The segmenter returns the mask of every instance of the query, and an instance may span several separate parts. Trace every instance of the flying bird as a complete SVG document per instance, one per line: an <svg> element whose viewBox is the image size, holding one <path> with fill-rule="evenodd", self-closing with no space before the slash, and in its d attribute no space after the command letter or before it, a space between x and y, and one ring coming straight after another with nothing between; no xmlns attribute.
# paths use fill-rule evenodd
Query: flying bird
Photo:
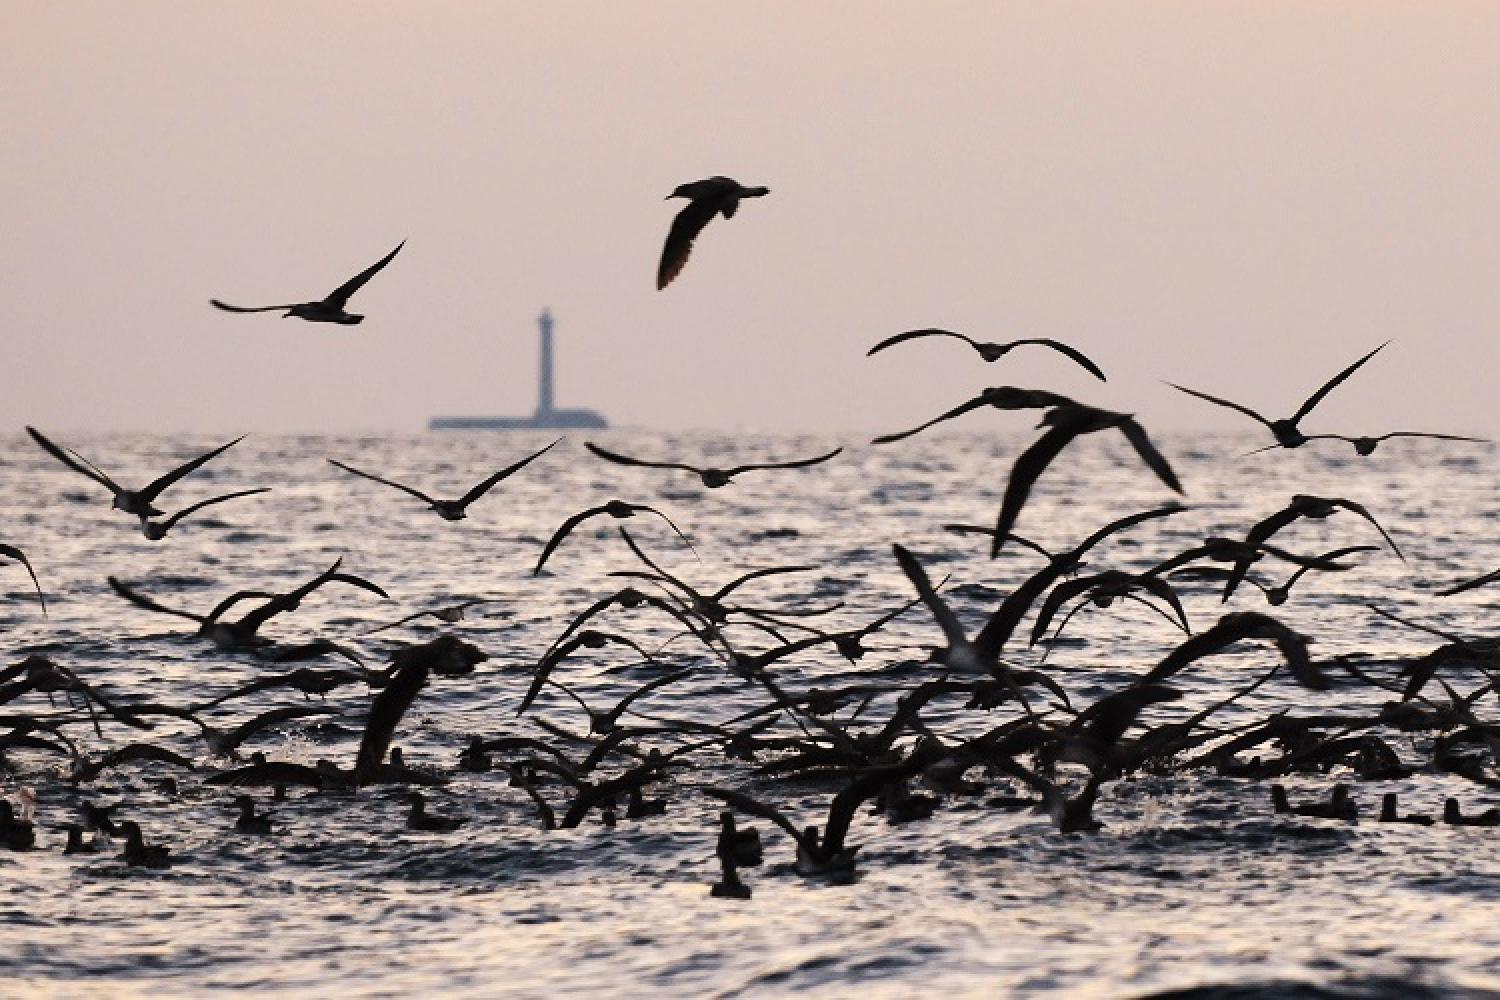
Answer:
<svg viewBox="0 0 1500 1000"><path fill-rule="evenodd" d="M110 490L114 494L113 507L144 519L164 514L153 505L160 495L177 482L243 439L244 435L180 466L155 480L142 490L135 491L124 489L92 463L73 452L61 448L32 427L27 426L26 430L39 446L65 465Z"/></svg>
<svg viewBox="0 0 1500 1000"><path fill-rule="evenodd" d="M1350 436L1339 434L1317 434L1308 436L1308 440L1318 440L1327 439L1343 441L1353 446L1359 456L1368 456L1373 453L1381 442L1394 438L1420 438L1478 443L1489 443L1489 439L1439 433L1404 431L1395 431L1375 436Z"/></svg>
<svg viewBox="0 0 1500 1000"><path fill-rule="evenodd" d="M666 239L658 269L657 289L664 289L681 272L689 257L695 240L717 213L727 219L733 218L742 198L760 197L770 193L767 187L744 187L729 177L715 176L705 179L680 185L667 198L684 198L690 201L677 215Z"/></svg>
<svg viewBox="0 0 1500 1000"><path fill-rule="evenodd" d="M238 313L249 313L285 310L283 317L296 317L313 322L329 322L344 325L356 325L366 317L345 311L348 300L376 274L388 264L404 246L404 241L379 261L337 288L322 300L299 303L254 307L235 306L216 299L211 299L210 303L221 310Z"/></svg>
<svg viewBox="0 0 1500 1000"><path fill-rule="evenodd" d="M577 525L590 518L603 513L619 519L627 518L642 512L654 514L666 522L691 551L692 545L672 521L665 514L647 505L633 504L615 499L601 506L592 507L573 515L564 521L545 546L533 571L534 576L538 574L551 554Z"/></svg>
<svg viewBox="0 0 1500 1000"><path fill-rule="evenodd" d="M1384 347L1388 345L1388 340L1358 360L1328 381L1307 399L1290 418L1270 420L1246 406L1173 383L1166 383L1178 390L1220 406L1230 408L1248 416L1265 425L1272 432L1277 444L1270 447L1296 448L1313 439L1301 431L1298 425L1331 391L1343 382Z"/></svg>
<svg viewBox="0 0 1500 1000"><path fill-rule="evenodd" d="M1120 430L1141 458L1166 486L1180 494L1184 491L1167 461L1151 442L1145 430L1131 415L1098 409L1080 404L1071 403L1050 409L1039 426L1048 426L1049 430L1018 458L1012 470L995 528L992 557L998 554L1014 526L1035 482L1062 450L1080 435L1113 428Z"/></svg>
<svg viewBox="0 0 1500 1000"><path fill-rule="evenodd" d="M729 484L734 477L748 471L805 468L831 460L842 452L842 448L837 448L825 454L805 459L771 463L748 463L726 469L694 466L686 463L653 461L636 458L610 451L591 442L585 442L585 447L599 457L616 464L631 466L682 470L698 475L706 488L718 488Z"/></svg>
<svg viewBox="0 0 1500 1000"><path fill-rule="evenodd" d="M1043 338L1029 338L1004 343L980 342L960 333L938 328L926 328L907 331L890 337L877 344L867 352L869 356L900 343L919 338L934 337L954 338L965 342L977 352L985 362L995 362L1017 347L1031 345L1048 347L1068 357L1101 381L1107 381L1106 377L1096 364L1076 349L1059 341Z"/></svg>
<svg viewBox="0 0 1500 1000"><path fill-rule="evenodd" d="M400 490L426 503L446 521L458 521L466 518L466 508L483 496L499 482L516 472L558 444L563 439L558 439L538 451L495 473L475 486L459 500L437 500L411 487L367 473L329 458L329 463L347 472Z"/></svg>

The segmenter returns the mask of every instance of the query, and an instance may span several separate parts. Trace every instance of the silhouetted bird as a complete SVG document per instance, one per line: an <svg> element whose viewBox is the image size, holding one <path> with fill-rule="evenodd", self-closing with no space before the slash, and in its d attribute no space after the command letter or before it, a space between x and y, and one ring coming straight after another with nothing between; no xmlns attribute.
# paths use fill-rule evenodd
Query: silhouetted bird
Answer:
<svg viewBox="0 0 1500 1000"><path fill-rule="evenodd" d="M1290 418L1269 420L1246 406L1173 383L1167 383L1178 390L1223 407L1234 409L1265 425L1272 433L1276 440L1276 446L1295 449L1310 440L1297 425L1334 389L1390 342L1386 341L1331 379L1310 396Z"/></svg>
<svg viewBox="0 0 1500 1000"><path fill-rule="evenodd" d="M1443 819L1444 823L1452 825L1494 827L1500 825L1500 808L1493 807L1481 813L1470 815L1464 815L1456 798L1449 797L1445 801Z"/></svg>
<svg viewBox="0 0 1500 1000"><path fill-rule="evenodd" d="M692 546L686 537L664 513L650 506L630 503L615 499L599 506L592 507L573 515L566 519L546 544L533 571L533 575L538 574L551 554L577 525L590 518L604 513L618 519L624 519L643 512L654 514L666 522L683 542L692 550Z"/></svg>
<svg viewBox="0 0 1500 1000"><path fill-rule="evenodd" d="M413 791L407 794L411 807L407 820L407 825L410 829L427 832L452 832L464 824L465 818L445 817L427 813L425 796L421 792Z"/></svg>
<svg viewBox="0 0 1500 1000"><path fill-rule="evenodd" d="M980 342L960 333L938 328L925 328L896 334L878 343L867 352L867 357L900 343L919 338L934 337L954 338L965 342L977 352L985 362L997 361L1016 347L1028 345L1035 345L1047 347L1068 357L1103 382L1107 379L1097 365L1076 349L1059 341L1043 338L1018 340L1004 343Z"/></svg>
<svg viewBox="0 0 1500 1000"><path fill-rule="evenodd" d="M1288 799L1285 787L1280 784L1272 784L1270 788L1274 811L1279 814L1292 814L1313 818L1335 819L1352 822L1357 818L1358 807L1350 794L1350 787L1346 784L1341 783L1334 785L1329 801L1292 804Z"/></svg>
<svg viewBox="0 0 1500 1000"><path fill-rule="evenodd" d="M1390 792L1383 795L1381 811L1378 818L1379 822L1401 823L1415 825L1429 826L1434 824L1434 818L1428 815L1409 814L1405 816L1398 815L1398 793Z"/></svg>
<svg viewBox="0 0 1500 1000"><path fill-rule="evenodd" d="M239 313L249 313L285 310L282 318L295 317L314 322L328 322L346 325L359 324L365 316L346 312L345 307L350 297L355 293L392 260L404 245L404 241L379 261L340 286L322 300L299 303L256 307L234 306L217 299L211 299L211 304L222 310Z"/></svg>
<svg viewBox="0 0 1500 1000"><path fill-rule="evenodd" d="M112 507L145 519L164 514L153 505L159 496L178 481L242 440L243 436L185 463L154 481L140 491L125 490L93 464L70 450L66 452L32 427L27 426L26 430L38 445L63 464L110 490L114 496Z"/></svg>
<svg viewBox="0 0 1500 1000"><path fill-rule="evenodd" d="M1145 430L1132 416L1070 402L1050 409L1039 426L1049 427L1048 431L1017 459L1011 473L995 528L991 557L998 554L1009 535L1037 479L1068 444L1081 435L1114 428L1121 432L1137 453L1165 485L1180 494L1183 490L1172 468L1150 440Z"/></svg>
<svg viewBox="0 0 1500 1000"><path fill-rule="evenodd" d="M1339 434L1316 434L1307 436L1308 440L1320 440L1325 439L1340 440L1351 444L1359 456L1370 456L1380 443L1393 438L1420 438L1478 443L1489 443L1489 439L1485 439L1449 434L1421 432L1395 431L1376 436L1350 436Z"/></svg>
<svg viewBox="0 0 1500 1000"><path fill-rule="evenodd" d="M239 811L235 826L236 832L258 835L269 835L272 831L271 814L257 814L256 805L252 797L248 795L240 795L233 800L233 804Z"/></svg>
<svg viewBox="0 0 1500 1000"><path fill-rule="evenodd" d="M445 520L454 521L466 518L466 508L484 495L499 482L505 479L548 451L563 439L558 439L538 451L495 473L475 486L458 500L437 500L411 487L364 472L329 458L329 463L349 473L398 489L426 503Z"/></svg>
<svg viewBox="0 0 1500 1000"><path fill-rule="evenodd" d="M119 831L126 837L126 843L121 856L133 867L144 867L156 869L163 869L170 866L170 847L162 845L146 845L140 826L136 822L127 820L118 824Z"/></svg>
<svg viewBox="0 0 1500 1000"><path fill-rule="evenodd" d="M698 475L705 487L713 489L728 485L735 476L751 471L763 470L804 468L828 461L841 453L843 448L837 448L827 453L812 458L774 463L748 463L726 469L696 466L684 463L651 461L635 458L607 450L590 442L585 442L585 447L601 458L619 465L682 470Z"/></svg>
<svg viewBox="0 0 1500 1000"><path fill-rule="evenodd" d="M666 198L686 198L690 203L678 213L671 227L664 246L658 270L657 290L665 288L683 269L699 234L717 213L732 219L742 198L762 197L770 192L766 187L745 187L728 177L716 176L680 185Z"/></svg>

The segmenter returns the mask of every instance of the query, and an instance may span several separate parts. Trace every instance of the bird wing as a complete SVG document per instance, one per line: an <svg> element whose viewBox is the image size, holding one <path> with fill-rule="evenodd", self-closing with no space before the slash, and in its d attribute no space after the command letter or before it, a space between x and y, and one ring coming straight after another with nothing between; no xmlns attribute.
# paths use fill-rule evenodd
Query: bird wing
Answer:
<svg viewBox="0 0 1500 1000"><path fill-rule="evenodd" d="M1484 586L1500 578L1500 570L1496 570L1453 585L1442 590L1436 591L1437 596L1452 596L1462 592Z"/></svg>
<svg viewBox="0 0 1500 1000"><path fill-rule="evenodd" d="M660 511L652 507L645 505L631 505L635 510L650 512L663 519L694 554L695 558L699 558L695 548L690 541L667 515Z"/></svg>
<svg viewBox="0 0 1500 1000"><path fill-rule="evenodd" d="M813 571L816 567L811 566L789 566L785 567L771 567L758 569L745 573L719 588L711 598L715 601L721 601L741 586L753 580L774 575Z"/></svg>
<svg viewBox="0 0 1500 1000"><path fill-rule="evenodd" d="M642 685L624 697L606 715L612 721L617 720L633 701L654 690L663 686L680 680L692 674L695 670L688 668L658 677Z"/></svg>
<svg viewBox="0 0 1500 1000"><path fill-rule="evenodd" d="M953 338L961 340L973 347L978 347L971 338L959 333L937 328L926 328L908 331L891 336L872 347L867 353L867 357L887 348L903 342L915 339L936 336Z"/></svg>
<svg viewBox="0 0 1500 1000"><path fill-rule="evenodd" d="M1046 634L1051 621L1060 608L1075 597L1086 593L1102 582L1116 582L1123 577L1118 571L1109 571L1103 574L1063 581L1059 583L1049 592L1036 616L1030 636L1029 644L1033 646Z"/></svg>
<svg viewBox="0 0 1500 1000"><path fill-rule="evenodd" d="M1254 419L1259 422L1269 427L1271 422L1246 406L1173 383L1168 382L1167 384L1180 391L1212 403L1235 410Z"/></svg>
<svg viewBox="0 0 1500 1000"><path fill-rule="evenodd" d="M1184 506L1174 505L1136 513L1109 523L1088 537L1070 553L1074 559L1079 559L1095 545L1116 532L1156 518L1172 515L1190 509Z"/></svg>
<svg viewBox="0 0 1500 1000"><path fill-rule="evenodd" d="M152 482L138 493L139 497L147 503L153 503L159 495L174 484L243 439L243 435L238 438L187 462Z"/></svg>
<svg viewBox="0 0 1500 1000"><path fill-rule="evenodd" d="M210 303L218 309L235 313L252 313L278 311L294 308L299 304L287 304L257 307L246 307L229 304L217 299L209 299Z"/></svg>
<svg viewBox="0 0 1500 1000"><path fill-rule="evenodd" d="M84 475L117 494L122 492L121 488L105 474L90 463L75 460L33 427L27 425L26 429L28 433L42 448L59 461L75 471Z"/></svg>
<svg viewBox="0 0 1500 1000"><path fill-rule="evenodd" d="M273 709L246 721L225 735L221 744L226 754L232 751L247 739L264 729L291 720L312 716L339 714L338 710L330 707L294 705Z"/></svg>
<svg viewBox="0 0 1500 1000"><path fill-rule="evenodd" d="M430 669L424 660L408 664L397 670L389 683L376 694L372 701L358 753L354 774L356 783L361 784L374 775L384 759L396 727L428 680Z"/></svg>
<svg viewBox="0 0 1500 1000"><path fill-rule="evenodd" d="M1386 531L1361 503L1342 498L1330 498L1332 503L1359 515L1375 527L1385 541L1396 555L1405 563L1404 556Z"/></svg>
<svg viewBox="0 0 1500 1000"><path fill-rule="evenodd" d="M435 614L431 611L419 611L419 612L406 616L394 622L380 626L362 634L367 635L374 634L389 629L398 627L407 623L426 616Z"/></svg>
<svg viewBox="0 0 1500 1000"><path fill-rule="evenodd" d="M803 468L823 463L839 455L842 451L841 446L825 454L810 458L776 463L760 463L741 465L725 471L726 475L732 477L741 473L755 470L788 469Z"/></svg>
<svg viewBox="0 0 1500 1000"><path fill-rule="evenodd" d="M237 498L268 492L271 488L254 488L208 499L190 506L174 514L162 524L163 530L169 530L181 520L203 508Z"/></svg>
<svg viewBox="0 0 1500 1000"><path fill-rule="evenodd" d="M992 558L998 554L1016 522L1034 484L1047 467L1078 434L1077 428L1064 425L1052 427L1017 459L1012 469L997 520L992 548Z"/></svg>
<svg viewBox="0 0 1500 1000"><path fill-rule="evenodd" d="M779 826L801 846L811 852L816 852L816 845L807 841L803 833L780 811L773 807L736 790L717 787L706 787L701 790L711 797L716 798L745 813L761 817Z"/></svg>
<svg viewBox="0 0 1500 1000"><path fill-rule="evenodd" d="M908 430L873 438L871 443L878 444L891 443L912 436L941 422L952 419L990 404L987 392L977 396L928 421Z"/></svg>
<svg viewBox="0 0 1500 1000"><path fill-rule="evenodd" d="M532 574L534 576L538 574L551 554L577 525L589 518L605 512L607 508L603 506L596 506L577 513L566 519L545 545Z"/></svg>
<svg viewBox="0 0 1500 1000"><path fill-rule="evenodd" d="M399 245L383 258L336 289L325 298L324 304L342 309L349 298L390 262L404 246L404 239Z"/></svg>
<svg viewBox="0 0 1500 1000"><path fill-rule="evenodd" d="M1378 551L1380 547L1371 545L1358 545L1345 547L1329 551L1315 558L1322 560L1335 560L1344 556L1360 552ZM1288 591L1292 588L1301 577L1316 567L1310 566L1300 566L1289 576L1282 589Z"/></svg>
<svg viewBox="0 0 1500 1000"><path fill-rule="evenodd" d="M1352 364L1327 382L1305 401L1291 419L1294 424L1302 419L1335 388L1344 381L1391 341L1387 341L1376 348Z"/></svg>
<svg viewBox="0 0 1500 1000"><path fill-rule="evenodd" d="M697 473L701 471L697 468L683 463L653 461L636 458L608 450L591 442L585 442L585 447L599 457L616 464L631 466L682 470Z"/></svg>
<svg viewBox="0 0 1500 1000"><path fill-rule="evenodd" d="M364 472L332 459L326 459L329 463L345 471L355 475L402 491L430 505L437 502L424 493L411 487Z"/></svg>
<svg viewBox="0 0 1500 1000"><path fill-rule="evenodd" d="M211 620L187 611L166 607L145 596L131 589L117 578L110 576L107 581L112 590L119 596L140 608L150 611L179 617L202 624L206 621Z"/></svg>
<svg viewBox="0 0 1500 1000"><path fill-rule="evenodd" d="M537 458L544 454L563 440L560 438L539 450L495 473L474 487L459 500L459 506L466 507L484 495L495 485L521 469Z"/></svg>
<svg viewBox="0 0 1500 1000"><path fill-rule="evenodd" d="M663 289L680 274L688 259L695 240L720 207L718 199L699 199L690 201L676 216L667 236L659 264L657 283L658 290Z"/></svg>
<svg viewBox="0 0 1500 1000"><path fill-rule="evenodd" d="M899 544L894 544L893 551L900 566L942 630L950 649L956 649L968 645L968 640L956 616L936 592L925 569L911 552Z"/></svg>
<svg viewBox="0 0 1500 1000"><path fill-rule="evenodd" d="M1071 346L1056 340L1044 338L1018 340L1003 346L1008 349L1016 346L1027 345L1038 345L1048 347L1066 356L1088 371L1101 381L1107 381L1106 377L1100 368L1092 361L1079 351Z"/></svg>
<svg viewBox="0 0 1500 1000"><path fill-rule="evenodd" d="M35 587L44 615L47 614L45 598L31 563L19 548L6 544L0 544L0 555L19 561L26 569Z"/></svg>
<svg viewBox="0 0 1500 1000"><path fill-rule="evenodd" d="M1132 418L1126 418L1116 425L1142 459L1165 485L1180 494L1184 492L1175 473L1166 459L1150 440L1144 427Z"/></svg>

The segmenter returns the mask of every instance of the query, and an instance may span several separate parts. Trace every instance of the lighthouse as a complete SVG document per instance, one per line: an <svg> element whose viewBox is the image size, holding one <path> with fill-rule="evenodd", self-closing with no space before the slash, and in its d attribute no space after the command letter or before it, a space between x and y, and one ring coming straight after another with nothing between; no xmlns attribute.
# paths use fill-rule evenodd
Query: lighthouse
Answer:
<svg viewBox="0 0 1500 1000"><path fill-rule="evenodd" d="M593 429L607 429L608 424L604 417L595 411L586 409L559 409L555 406L554 383L555 362L554 321L550 311L544 308L538 319L540 331L538 405L532 417L437 417L430 421L429 428L434 430L453 429L566 429L570 428Z"/></svg>

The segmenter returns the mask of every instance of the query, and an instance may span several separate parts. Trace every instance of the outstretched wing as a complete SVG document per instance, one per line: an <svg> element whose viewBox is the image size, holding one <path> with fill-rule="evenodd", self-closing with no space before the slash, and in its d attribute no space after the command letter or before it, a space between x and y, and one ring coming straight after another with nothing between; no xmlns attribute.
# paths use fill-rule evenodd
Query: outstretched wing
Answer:
<svg viewBox="0 0 1500 1000"><path fill-rule="evenodd" d="M594 454L612 463L628 466L682 470L696 473L700 471L695 467L681 463L652 461L632 457L608 450L591 442L585 442L585 447Z"/></svg>
<svg viewBox="0 0 1500 1000"><path fill-rule="evenodd" d="M760 463L741 465L725 471L727 476L732 477L748 471L759 470L788 469L803 468L823 463L842 453L842 447L812 458L775 463Z"/></svg>
<svg viewBox="0 0 1500 1000"><path fill-rule="evenodd" d="M90 463L81 463L69 455L34 428L28 425L26 429L29 435L46 451L55 458L78 473L82 474L117 494L122 492L120 487L105 474Z"/></svg>
<svg viewBox="0 0 1500 1000"><path fill-rule="evenodd" d="M6 544L0 544L0 556L7 557L18 561L24 566L33 582L44 614L47 615L45 599L37 577L31 564L20 548Z"/></svg>
<svg viewBox="0 0 1500 1000"><path fill-rule="evenodd" d="M1220 406L1230 408L1250 417L1266 426L1271 426L1271 422L1246 406L1173 383L1169 382L1167 384L1180 391Z"/></svg>
<svg viewBox="0 0 1500 1000"><path fill-rule="evenodd" d="M399 245L383 258L330 293L324 301L326 305L342 309L349 298L390 262L404 246L404 239Z"/></svg>
<svg viewBox="0 0 1500 1000"><path fill-rule="evenodd" d="M871 356L880 351L900 343L915 339L938 336L962 340L972 347L977 347L975 341L965 335L955 332L937 328L926 328L907 331L890 337L880 342L867 351L867 356Z"/></svg>
<svg viewBox="0 0 1500 1000"><path fill-rule="evenodd" d="M1012 469L997 520L992 548L992 557L997 555L1014 526L1035 482L1055 458L1077 435L1076 429L1065 426L1055 426L1050 429L1017 459Z"/></svg>
<svg viewBox="0 0 1500 1000"><path fill-rule="evenodd" d="M507 478L560 443L564 439L558 439L536 452L497 472L473 488L461 498L458 505L465 507L481 497L499 482Z"/></svg>
<svg viewBox="0 0 1500 1000"><path fill-rule="evenodd" d="M1131 444L1137 453L1165 485L1180 494L1184 492L1176 475L1165 458L1150 440L1143 426L1132 418L1127 418L1119 423L1117 427Z"/></svg>
<svg viewBox="0 0 1500 1000"><path fill-rule="evenodd" d="M153 503L161 493L180 480L240 441L244 439L244 435L238 438L206 453L180 466L155 480L139 492L138 496L147 503Z"/></svg>
<svg viewBox="0 0 1500 1000"><path fill-rule="evenodd" d="M1106 377L1100 368L1080 351L1062 342L1044 338L1018 340L1004 346L1008 349L1023 345L1036 345L1048 347L1066 356L1085 369L1101 381L1107 381Z"/></svg>
<svg viewBox="0 0 1500 1000"><path fill-rule="evenodd" d="M256 488L248 490L234 492L226 495L211 498L192 505L174 514L162 524L163 530L170 530L176 523L199 510L206 507L237 498L268 492L271 488Z"/></svg>
<svg viewBox="0 0 1500 1000"><path fill-rule="evenodd" d="M676 216L666 239L659 264L657 283L658 290L664 289L681 272L687 261L697 237L719 209L719 199L704 199L692 200Z"/></svg>
<svg viewBox="0 0 1500 1000"><path fill-rule="evenodd" d="M602 506L588 508L567 518L546 544L533 571L533 576L538 574L552 553L578 524L591 517L605 512L606 508Z"/></svg>
<svg viewBox="0 0 1500 1000"><path fill-rule="evenodd" d="M420 491L408 486L364 472L332 459L326 459L329 463L345 471L355 475L402 491L430 505L436 503L433 499Z"/></svg>
<svg viewBox="0 0 1500 1000"><path fill-rule="evenodd" d="M1326 397L1326 395L1350 376L1372 357L1391 342L1387 341L1376 348L1345 369L1326 383L1304 402L1291 419L1292 423L1298 422Z"/></svg>
<svg viewBox="0 0 1500 1000"><path fill-rule="evenodd" d="M217 299L209 299L210 303L218 309L234 313L254 313L287 310L295 307L296 304L287 304L257 307L244 307L232 305Z"/></svg>

